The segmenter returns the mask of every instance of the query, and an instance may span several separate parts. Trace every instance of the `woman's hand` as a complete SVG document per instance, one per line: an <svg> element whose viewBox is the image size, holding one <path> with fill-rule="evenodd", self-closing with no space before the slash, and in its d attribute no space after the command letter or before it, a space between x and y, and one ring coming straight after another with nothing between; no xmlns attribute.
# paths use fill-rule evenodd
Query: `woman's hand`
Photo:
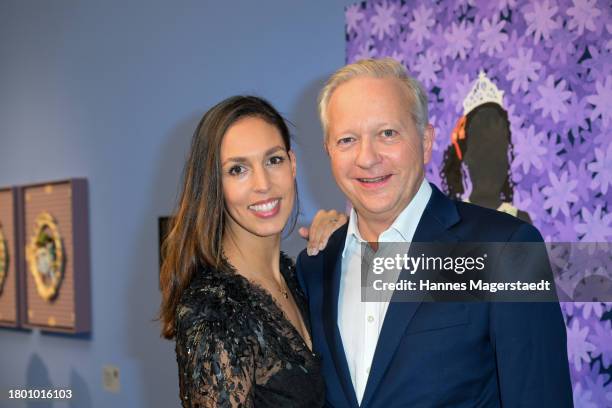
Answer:
<svg viewBox="0 0 612 408"><path fill-rule="evenodd" d="M318 252L326 247L329 238L334 232L348 221L347 215L334 210L319 210L316 214L310 226L308 227L301 227L299 230L299 235L308 240L307 247L307 252L310 257L318 254Z"/></svg>

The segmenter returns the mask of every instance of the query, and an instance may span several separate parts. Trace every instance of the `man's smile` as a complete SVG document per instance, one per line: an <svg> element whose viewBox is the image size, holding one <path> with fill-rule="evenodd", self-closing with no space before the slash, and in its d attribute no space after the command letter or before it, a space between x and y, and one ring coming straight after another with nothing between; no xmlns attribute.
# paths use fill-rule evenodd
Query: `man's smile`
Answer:
<svg viewBox="0 0 612 408"><path fill-rule="evenodd" d="M362 187L371 189L372 188L382 187L382 186L386 185L389 180L392 176L392 174L388 174L383 176L364 178L356 178L356 179Z"/></svg>

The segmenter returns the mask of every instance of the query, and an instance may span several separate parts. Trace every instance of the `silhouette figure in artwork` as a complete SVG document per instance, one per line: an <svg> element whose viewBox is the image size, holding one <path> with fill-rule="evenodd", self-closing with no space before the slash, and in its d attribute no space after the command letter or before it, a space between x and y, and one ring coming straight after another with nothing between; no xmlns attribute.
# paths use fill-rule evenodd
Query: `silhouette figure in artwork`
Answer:
<svg viewBox="0 0 612 408"><path fill-rule="evenodd" d="M510 125L507 113L503 107L503 93L487 78L485 73L481 71L478 79L463 102L464 114L458 121L451 135L451 142L444 154L443 165L440 174L442 180L443 188L450 197L460 200L468 201L481 206L508 213L525 221L531 223L529 215L513 206L513 185L510 169L510 164L513 157L513 147L511 139ZM471 182L472 188L468 198L464 197L465 189L464 180Z"/></svg>

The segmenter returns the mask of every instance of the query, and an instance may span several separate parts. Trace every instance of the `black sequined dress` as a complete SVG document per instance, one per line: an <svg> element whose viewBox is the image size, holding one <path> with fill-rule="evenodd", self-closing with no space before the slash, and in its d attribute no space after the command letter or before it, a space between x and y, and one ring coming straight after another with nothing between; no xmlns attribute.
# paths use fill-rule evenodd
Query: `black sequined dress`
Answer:
<svg viewBox="0 0 612 408"><path fill-rule="evenodd" d="M184 293L177 308L176 325L176 345L181 403L185 407L321 407L324 403L324 384L320 371L320 358L308 349L302 338L267 291L251 283L237 272L223 272L208 268L197 273ZM287 256L281 254L280 269L301 313L304 323L308 325L307 304L298 284L293 263Z"/></svg>

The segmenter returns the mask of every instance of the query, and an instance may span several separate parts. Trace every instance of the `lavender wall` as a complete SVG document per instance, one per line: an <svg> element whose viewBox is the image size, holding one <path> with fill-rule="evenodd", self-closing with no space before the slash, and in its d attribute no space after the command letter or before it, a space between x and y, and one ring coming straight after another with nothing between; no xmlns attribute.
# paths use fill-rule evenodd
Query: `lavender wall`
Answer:
<svg viewBox="0 0 612 408"><path fill-rule="evenodd" d="M510 169L514 187L513 206L526 212L548 241L563 242L597 242L604 248L612 238L612 216L609 212L612 194L612 10L607 0L481 0L453 0L438 2L416 0L412 1L373 1L354 4L346 10L348 62L369 57L392 57L403 63L428 89L430 100L430 119L437 133L432 162L427 171L428 179L441 186L444 152L450 144L451 131L463 113L462 103L482 69L503 93L503 105L509 116L512 142L514 146ZM576 302L561 305L567 322L568 349L576 407L612 407L612 303ZM586 270L587 285L611 284L610 265L604 270ZM464 181L467 199L470 186L469 174L464 174ZM584 282L564 282L568 287Z"/></svg>

